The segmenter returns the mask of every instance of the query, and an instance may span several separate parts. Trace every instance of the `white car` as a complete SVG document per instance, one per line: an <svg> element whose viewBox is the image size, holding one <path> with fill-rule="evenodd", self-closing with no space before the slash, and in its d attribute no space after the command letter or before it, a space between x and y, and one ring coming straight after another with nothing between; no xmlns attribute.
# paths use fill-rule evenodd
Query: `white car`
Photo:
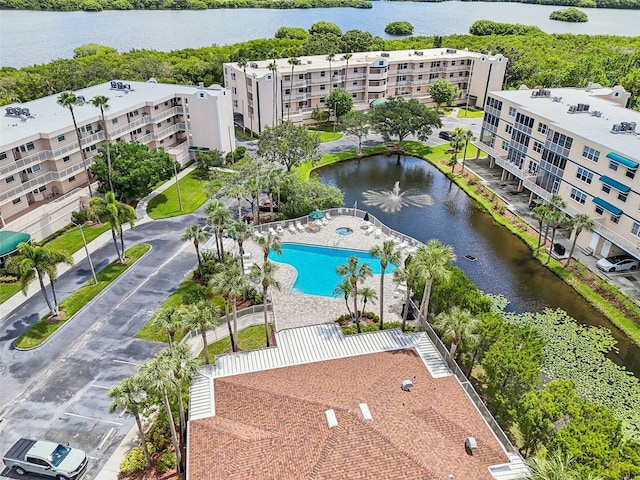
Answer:
<svg viewBox="0 0 640 480"><path fill-rule="evenodd" d="M607 272L611 272L632 270L632 271L637 269L639 264L638 260L630 256L626 255L618 255L600 259L597 261L596 266L601 270Z"/></svg>

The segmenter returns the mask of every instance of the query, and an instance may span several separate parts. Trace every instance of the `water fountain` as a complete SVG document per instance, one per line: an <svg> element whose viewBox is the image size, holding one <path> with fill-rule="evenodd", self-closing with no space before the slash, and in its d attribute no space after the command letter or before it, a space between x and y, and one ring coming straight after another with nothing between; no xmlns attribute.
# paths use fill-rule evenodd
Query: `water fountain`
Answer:
<svg viewBox="0 0 640 480"><path fill-rule="evenodd" d="M392 190L370 190L363 192L364 202L366 205L376 207L387 213L396 213L406 206L429 206L434 204L433 199L430 195L421 193L416 189L411 189L401 192L399 181L396 181Z"/></svg>

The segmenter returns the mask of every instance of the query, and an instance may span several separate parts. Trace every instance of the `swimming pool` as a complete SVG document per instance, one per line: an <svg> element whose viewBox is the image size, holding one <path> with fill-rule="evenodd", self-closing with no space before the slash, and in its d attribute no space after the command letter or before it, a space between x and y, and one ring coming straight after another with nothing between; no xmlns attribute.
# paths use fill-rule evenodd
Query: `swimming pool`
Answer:
<svg viewBox="0 0 640 480"><path fill-rule="evenodd" d="M341 282L341 278L335 271L337 266L344 265L349 257L353 255L359 257L362 263L368 263L374 274L380 274L381 270L379 260L371 256L368 252L331 247L326 247L304 244L282 243L282 255L278 255L271 251L268 257L273 261L289 264L297 270L297 277L292 289L295 292L321 296L332 297L336 285ZM395 266L388 264L385 274L395 271Z"/></svg>

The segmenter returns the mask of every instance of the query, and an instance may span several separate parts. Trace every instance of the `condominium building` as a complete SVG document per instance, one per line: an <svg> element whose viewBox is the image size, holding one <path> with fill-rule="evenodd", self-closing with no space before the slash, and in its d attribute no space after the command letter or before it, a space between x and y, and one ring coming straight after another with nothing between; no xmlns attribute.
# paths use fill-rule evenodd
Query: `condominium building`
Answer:
<svg viewBox="0 0 640 480"><path fill-rule="evenodd" d="M233 108L236 121L255 132L262 132L264 128L288 119L296 123L307 123L311 121L313 109L325 109L325 98L333 88L342 88L352 95L355 110L366 110L376 100L397 96L406 96L427 104L432 103L428 86L437 79L446 79L461 90L460 103L483 108L487 92L502 88L508 58L501 55L491 55L447 48L421 50L407 50L383 52L364 52L331 56L321 55L300 57L298 65L291 65L287 58L250 62L246 67L233 63L224 63L224 85L232 92Z"/></svg>
<svg viewBox="0 0 640 480"><path fill-rule="evenodd" d="M591 83L586 89L565 88L535 89L522 88L516 91L492 91L488 94L480 139L476 145L490 156L490 165L502 169L502 180L516 180L518 190L530 192L530 201L537 198L548 199L554 194L558 194L568 203L565 212L572 217L579 213L588 214L596 223L595 232L583 234L578 238L578 243L588 253L607 256L624 252L640 258L640 183L636 177L640 160L640 137L635 127L640 121L640 113L625 108L630 95L621 87L606 88Z"/></svg>
<svg viewBox="0 0 640 480"><path fill-rule="evenodd" d="M226 89L215 85L210 87L161 84L152 79L147 82L112 81L74 92L81 102L73 109L88 167L92 164L100 146L108 140L138 142L152 149L162 147L175 160L182 164L186 163L198 149L217 149L227 152L235 148L231 97ZM70 213L88 202L88 183L70 111L57 103L58 94L21 104L12 104L5 107L5 114L0 129L0 226L31 234L35 240L42 238L68 223ZM100 109L93 106L89 101L98 96L107 96L109 108L104 110L105 124L103 125Z"/></svg>

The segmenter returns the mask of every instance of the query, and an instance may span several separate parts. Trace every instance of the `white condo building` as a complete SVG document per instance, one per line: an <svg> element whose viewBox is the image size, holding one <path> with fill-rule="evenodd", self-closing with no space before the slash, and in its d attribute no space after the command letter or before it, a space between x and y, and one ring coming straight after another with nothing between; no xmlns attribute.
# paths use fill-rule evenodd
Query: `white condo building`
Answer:
<svg viewBox="0 0 640 480"><path fill-rule="evenodd" d="M636 128L640 121L640 112L625 108L630 96L622 87L605 88L591 83L587 89L563 88L537 89L531 90L525 87L514 91L492 91L488 94L480 139L475 145L490 156L490 166L500 168L503 181L516 180L518 190L530 192L530 201L537 198L548 199L554 194L559 194L567 203L566 213L572 217L579 213L586 213L596 221L596 230L592 233L586 232L579 236L578 243L586 252L602 257L625 252L640 259L640 177L637 172L640 162L640 135Z"/></svg>
<svg viewBox="0 0 640 480"><path fill-rule="evenodd" d="M224 63L224 85L232 92L233 108L236 121L255 132L261 133L264 128L288 119L298 124L311 122L313 109L324 109L324 99L333 88L342 88L352 95L355 110L367 110L375 100L398 96L416 99L422 103L432 104L428 86L439 78L445 79L458 87L462 93L459 103L483 108L488 91L502 89L508 59L500 54L493 55L446 48L435 49L367 52L331 56L321 55L299 57L299 65L292 66L287 58L249 62L244 68L235 63ZM269 67L275 63L275 70Z"/></svg>
<svg viewBox="0 0 640 480"><path fill-rule="evenodd" d="M200 149L218 149L225 152L235 149L235 142L231 96L227 90L216 85L210 87L161 84L152 79L148 82L111 81L74 92L84 103L73 108L88 166L93 163L93 157L105 140L138 142L151 148L164 148L173 159L184 165ZM88 185L70 111L57 103L58 94L23 103L7 105L0 129L0 227L28 233L36 240L43 238L68 223L71 212L86 204L88 197ZM90 100L98 96L107 96L109 107L104 113L106 126L102 121L100 109L91 105Z"/></svg>

